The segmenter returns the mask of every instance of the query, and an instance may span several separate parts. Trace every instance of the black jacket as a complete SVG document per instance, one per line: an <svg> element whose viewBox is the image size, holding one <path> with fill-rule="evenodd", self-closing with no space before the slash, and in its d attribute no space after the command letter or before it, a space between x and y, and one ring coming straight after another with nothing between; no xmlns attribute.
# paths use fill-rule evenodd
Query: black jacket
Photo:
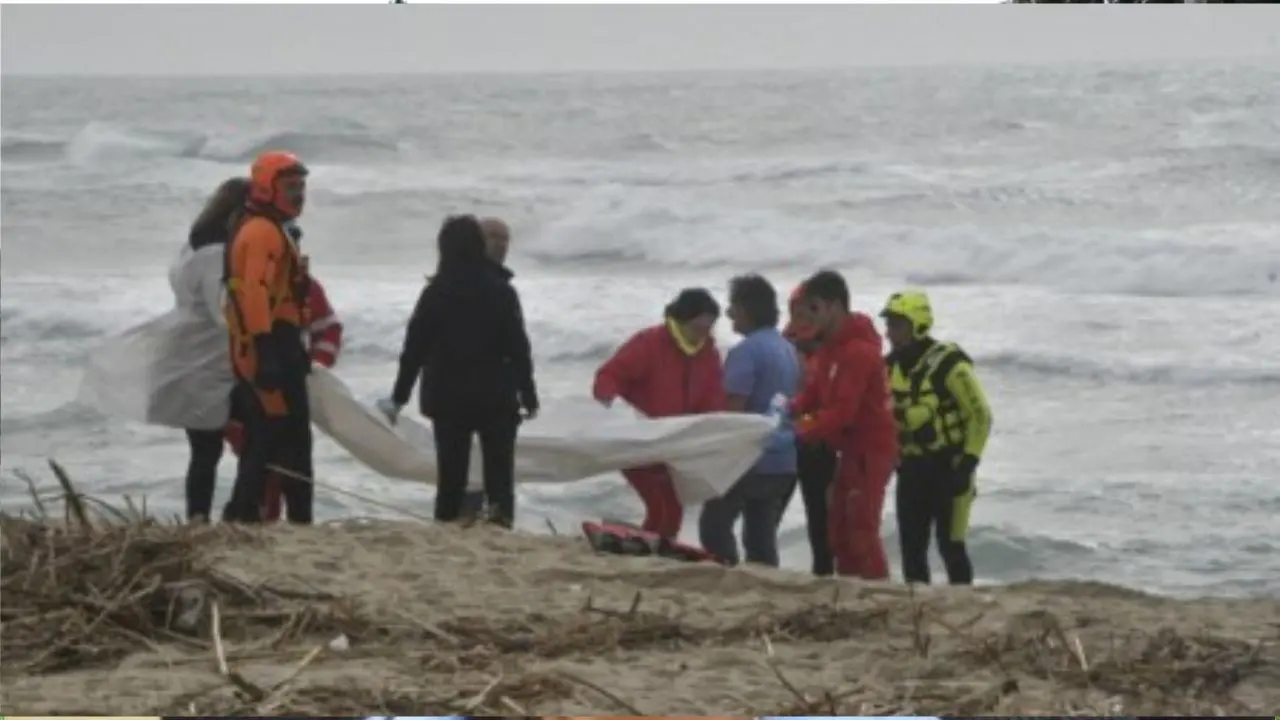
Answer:
<svg viewBox="0 0 1280 720"><path fill-rule="evenodd" d="M517 292L510 282L511 272L495 264L432 278L421 294L407 329L392 398L399 405L407 404L414 385L421 377L419 392L420 411L427 417L491 417L518 413L521 396L537 402L530 345Z"/></svg>

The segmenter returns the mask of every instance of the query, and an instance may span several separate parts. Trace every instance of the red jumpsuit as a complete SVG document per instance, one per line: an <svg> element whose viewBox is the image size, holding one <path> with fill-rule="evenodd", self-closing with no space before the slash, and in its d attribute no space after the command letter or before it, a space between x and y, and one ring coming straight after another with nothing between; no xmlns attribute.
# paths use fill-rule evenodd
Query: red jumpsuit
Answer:
<svg viewBox="0 0 1280 720"><path fill-rule="evenodd" d="M680 347L666 324L646 328L632 336L597 371L592 394L597 400L608 401L620 397L646 416L655 418L722 411L725 407L721 358L713 340L709 339L691 355ZM683 508L676 493L668 468L663 464L623 470L623 474L646 506L642 528L671 539L679 534L683 518Z"/></svg>
<svg viewBox="0 0 1280 720"><path fill-rule="evenodd" d="M803 389L792 405L798 435L804 442L825 441L840 453L839 467L830 497L827 520L837 574L873 580L888 579L888 565L880 534L883 505L888 484L897 462L898 444L886 369L881 354L882 342L870 318L860 313L850 313L832 336L817 349Z"/></svg>
<svg viewBox="0 0 1280 720"><path fill-rule="evenodd" d="M308 329L308 346L312 362L327 368L334 366L342 347L343 327L329 301L321 284L315 278L310 278L307 300L308 315L311 319ZM262 516L264 521L275 521L280 519L282 508L280 478L275 472L268 474L267 478ZM241 451L244 440L244 428L240 422L233 420L226 425L225 436L228 444L238 456Z"/></svg>

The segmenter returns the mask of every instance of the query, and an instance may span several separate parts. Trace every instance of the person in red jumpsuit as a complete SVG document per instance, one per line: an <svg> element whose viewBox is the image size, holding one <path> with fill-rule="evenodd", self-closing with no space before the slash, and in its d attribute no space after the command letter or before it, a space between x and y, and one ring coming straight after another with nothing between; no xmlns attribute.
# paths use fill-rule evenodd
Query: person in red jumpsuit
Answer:
<svg viewBox="0 0 1280 720"><path fill-rule="evenodd" d="M823 270L804 282L803 296L810 312L819 345L813 356L812 371L807 373L804 387L792 404L798 438L805 443L825 442L838 453L838 465L829 497L828 529L836 574L872 580L888 580L888 562L880 535L884 498L898 458L898 442L880 336L869 316L851 311L848 287L840 273Z"/></svg>
<svg viewBox="0 0 1280 720"><path fill-rule="evenodd" d="M628 340L597 370L592 395L607 407L620 397L647 417L663 417L723 411L726 403L721 356L715 345L712 330L721 313L719 304L706 289L693 288L682 291L666 308L663 322L640 331ZM623 470L623 475L645 504L645 515L641 529L673 540L680 532L684 512L668 469L664 464Z"/></svg>
<svg viewBox="0 0 1280 720"><path fill-rule="evenodd" d="M322 285L308 273L307 314L310 321L307 327L307 343L311 359L314 364L327 368L333 367L342 349L343 326L329 301ZM262 516L265 523L278 521L282 513L282 482L305 482L290 478L281 478L278 473L270 472L267 477ZM238 456L241 451L244 440L244 429L241 423L233 419L225 427L225 436L228 444Z"/></svg>

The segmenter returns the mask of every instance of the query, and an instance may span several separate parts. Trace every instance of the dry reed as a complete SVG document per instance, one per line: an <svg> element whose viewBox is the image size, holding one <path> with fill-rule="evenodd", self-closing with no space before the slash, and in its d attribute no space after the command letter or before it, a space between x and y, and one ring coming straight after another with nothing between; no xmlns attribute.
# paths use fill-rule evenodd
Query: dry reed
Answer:
<svg viewBox="0 0 1280 720"><path fill-rule="evenodd" d="M32 491L38 517L0 516L3 606L0 613L5 679L112 667L132 655L153 653L171 663L208 662L208 686L136 713L289 715L450 714L526 715L577 707L579 712L654 713L674 709L646 707L559 664L622 652L678 653L701 647L743 648L767 665L777 683L771 703L693 709L750 714L899 714L922 715L1261 713L1265 709L1243 705L1231 691L1246 678L1278 676L1275 642L1246 642L1210 635L1184 636L1170 628L1135 629L1104 644L1082 642L1080 630L1050 611L1027 613L995 626L978 616L955 625L915 595L862 593L716 626L652 610L638 591L628 607L604 608L590 598L577 612L529 613L522 617L458 616L434 624L368 608L334 595L245 582L219 570L210 551L244 543L269 544L263 533L237 527L162 524L135 509L122 510L79 496L64 471L54 465L68 510L62 520L50 516L39 493ZM777 649L798 644L830 643L889 635L897 640L867 646L864 657L832 657L859 670L844 687L808 687ZM362 685L338 673L318 674L317 665L391 658L407 673ZM256 658L288 658L289 673L269 683L236 670ZM57 711L72 714L92 709L67 706ZM423 677L449 678L448 682L424 682ZM339 637L343 651L330 649Z"/></svg>

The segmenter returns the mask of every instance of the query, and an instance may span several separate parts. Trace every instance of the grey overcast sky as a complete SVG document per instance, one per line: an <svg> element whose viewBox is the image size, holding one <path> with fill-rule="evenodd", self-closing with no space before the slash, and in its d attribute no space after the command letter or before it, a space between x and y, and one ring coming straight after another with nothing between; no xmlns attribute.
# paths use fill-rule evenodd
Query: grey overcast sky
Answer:
<svg viewBox="0 0 1280 720"><path fill-rule="evenodd" d="M5 74L122 75L191 75L655 70L830 67L968 62L1112 61L1272 55L1280 62L1280 6L1019 6L997 5L898 6L886 5L386 5L6 5L0 11L0 69Z"/></svg>

